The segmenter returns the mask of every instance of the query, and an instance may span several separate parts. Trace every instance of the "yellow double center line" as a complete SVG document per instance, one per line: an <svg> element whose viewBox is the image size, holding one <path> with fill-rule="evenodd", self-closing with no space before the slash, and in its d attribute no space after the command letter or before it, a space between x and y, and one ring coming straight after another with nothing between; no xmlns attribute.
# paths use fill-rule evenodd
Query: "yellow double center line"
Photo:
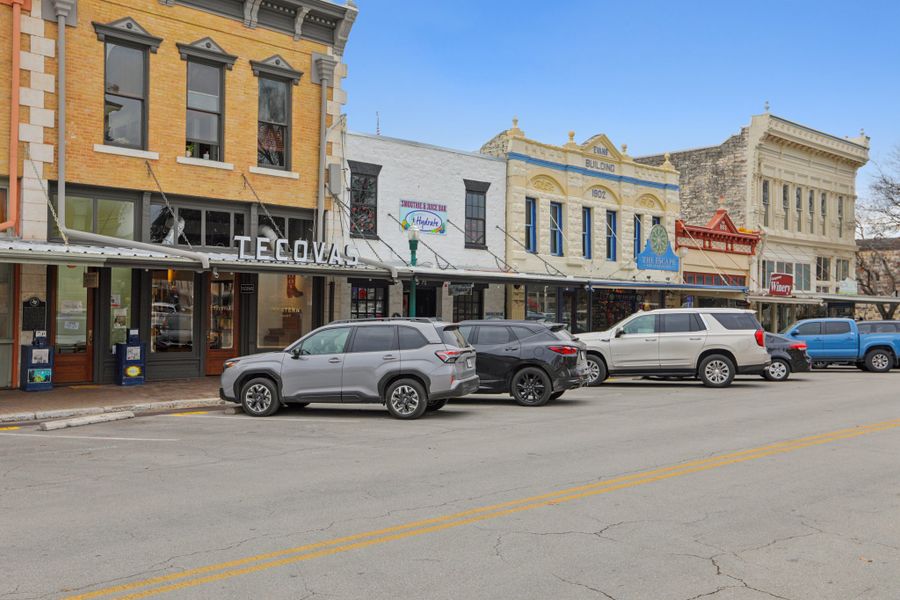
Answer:
<svg viewBox="0 0 900 600"><path fill-rule="evenodd" d="M295 563L448 529L516 513L602 494L761 458L795 451L800 449L900 427L900 418L771 444L754 448L674 465L497 504L472 509L452 514L257 555L110 587L69 597L67 600L84 600L127 592L120 600L131 600L183 589Z"/></svg>

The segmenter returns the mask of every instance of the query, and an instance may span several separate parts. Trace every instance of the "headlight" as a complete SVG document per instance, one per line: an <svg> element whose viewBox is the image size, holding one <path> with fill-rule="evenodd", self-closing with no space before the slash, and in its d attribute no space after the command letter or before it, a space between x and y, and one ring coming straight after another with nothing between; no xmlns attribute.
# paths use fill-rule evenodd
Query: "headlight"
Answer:
<svg viewBox="0 0 900 600"><path fill-rule="evenodd" d="M239 363L239 359L229 359L231 360L226 360L223 364L224 368L227 369Z"/></svg>

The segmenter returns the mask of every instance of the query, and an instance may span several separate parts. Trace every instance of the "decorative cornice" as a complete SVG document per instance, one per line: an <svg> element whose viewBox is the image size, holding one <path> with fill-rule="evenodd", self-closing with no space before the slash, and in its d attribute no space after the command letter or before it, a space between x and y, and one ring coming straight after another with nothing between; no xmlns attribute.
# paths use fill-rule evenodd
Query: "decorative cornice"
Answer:
<svg viewBox="0 0 900 600"><path fill-rule="evenodd" d="M315 61L315 64L319 81L325 80L333 82L336 61L329 57L320 54Z"/></svg>
<svg viewBox="0 0 900 600"><path fill-rule="evenodd" d="M282 57L276 54L262 61L257 61L251 60L250 65L255 76L267 75L292 81L293 85L298 85L299 81L303 74L301 71L296 70Z"/></svg>
<svg viewBox="0 0 900 600"><path fill-rule="evenodd" d="M97 35L98 40L105 41L109 38L128 42L149 47L150 51L155 53L162 42L164 38L153 36L142 27L131 17L125 17L107 24L98 23L95 20L92 24Z"/></svg>
<svg viewBox="0 0 900 600"><path fill-rule="evenodd" d="M205 37L190 44L176 43L182 60L186 60L189 58L201 59L223 65L230 71L237 58L235 55L229 54L210 37Z"/></svg>

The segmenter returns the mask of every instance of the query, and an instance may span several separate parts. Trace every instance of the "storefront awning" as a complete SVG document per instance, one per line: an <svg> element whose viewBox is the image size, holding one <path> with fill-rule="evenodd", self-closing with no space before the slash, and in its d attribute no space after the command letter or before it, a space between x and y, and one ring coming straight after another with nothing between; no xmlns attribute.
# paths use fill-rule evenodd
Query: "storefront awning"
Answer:
<svg viewBox="0 0 900 600"><path fill-rule="evenodd" d="M100 267L153 268L199 270L199 264L188 258L167 253L163 245L158 252L133 248L19 240L0 240L0 262L36 264L77 265ZM225 271L248 272L252 273L267 272L300 273L310 275L335 275L355 277L390 277L390 270L359 264L351 267L347 266L308 263L282 262L270 260L239 259L237 253L219 252L208 252L210 267Z"/></svg>
<svg viewBox="0 0 900 600"><path fill-rule="evenodd" d="M762 303L792 304L815 305L821 305L822 301L818 298L806 297L780 296L756 295L748 295L747 300L751 302Z"/></svg>
<svg viewBox="0 0 900 600"><path fill-rule="evenodd" d="M878 296L856 295L824 294L817 294L816 297L827 303L842 303L865 304L900 304L900 297L894 296Z"/></svg>

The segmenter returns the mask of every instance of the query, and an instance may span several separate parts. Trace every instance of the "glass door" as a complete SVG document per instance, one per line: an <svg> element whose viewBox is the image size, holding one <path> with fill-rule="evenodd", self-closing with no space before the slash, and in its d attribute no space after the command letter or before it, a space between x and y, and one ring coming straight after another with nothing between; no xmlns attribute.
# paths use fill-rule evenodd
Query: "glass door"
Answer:
<svg viewBox="0 0 900 600"><path fill-rule="evenodd" d="M0 264L0 389L9 387L12 381L11 373L13 350L13 312L16 305L14 301L14 265L10 263ZM3 198L2 194L3 190L0 190L0 202ZM0 203L0 214L4 206Z"/></svg>
<svg viewBox="0 0 900 600"><path fill-rule="evenodd" d="M206 370L206 375L218 375L222 373L224 361L239 355L238 336L238 314L237 305L239 294L238 275L233 273L219 273L218 278L214 277L210 278L207 316L208 314Z"/></svg>
<svg viewBox="0 0 900 600"><path fill-rule="evenodd" d="M93 289L84 286L88 282L84 275L90 271L87 267L75 267L61 266L56 268L55 285L55 300L52 338L55 358L53 381L59 384L92 382L93 344Z"/></svg>

